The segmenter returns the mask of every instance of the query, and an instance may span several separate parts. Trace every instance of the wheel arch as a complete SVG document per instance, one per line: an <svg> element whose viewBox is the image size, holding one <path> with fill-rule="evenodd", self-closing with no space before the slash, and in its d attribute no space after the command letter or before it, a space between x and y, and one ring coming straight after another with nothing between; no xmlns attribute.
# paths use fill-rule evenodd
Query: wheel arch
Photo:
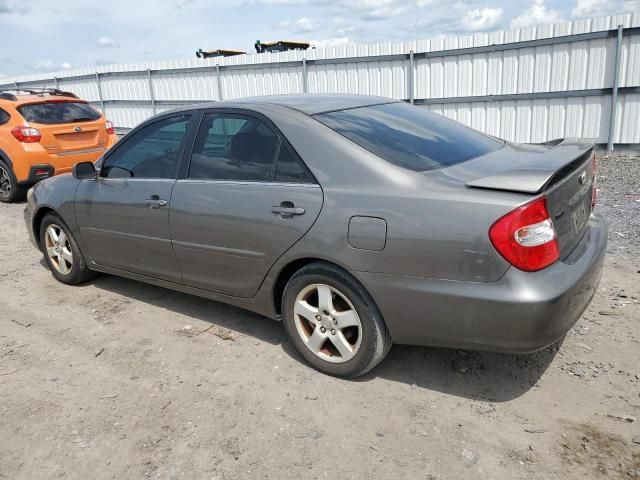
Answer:
<svg viewBox="0 0 640 480"><path fill-rule="evenodd" d="M0 160L1 160L8 165L7 166L11 168L13 171L13 164L10 158L6 152L4 150L0 149Z"/></svg>
<svg viewBox="0 0 640 480"><path fill-rule="evenodd" d="M47 214L52 213L60 217L64 221L59 213L53 208L47 205L39 207L33 217L32 225L34 237L36 240L38 245L40 245L40 228L42 224L43 219Z"/></svg>
<svg viewBox="0 0 640 480"><path fill-rule="evenodd" d="M353 276L345 266L330 260L324 258L308 256L310 257L303 257L291 260L283 267L279 271L273 284L272 291L272 302L274 310L278 316L282 316L282 304L284 291L287 284L294 274L306 266L313 263L322 263L339 269L343 271L347 274L364 289L374 302L373 298L366 287L354 276Z"/></svg>

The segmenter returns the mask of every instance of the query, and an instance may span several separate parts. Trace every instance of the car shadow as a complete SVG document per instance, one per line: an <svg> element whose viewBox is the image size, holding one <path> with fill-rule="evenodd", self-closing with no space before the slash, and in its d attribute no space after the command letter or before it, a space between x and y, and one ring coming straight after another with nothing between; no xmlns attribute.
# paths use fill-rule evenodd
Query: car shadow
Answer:
<svg viewBox="0 0 640 480"><path fill-rule="evenodd" d="M252 337L274 345L280 344L286 335L280 323L255 313L230 305L188 294L120 277L105 274L101 274L92 281L95 287L127 298L137 300L161 309L214 325L223 329L230 330L244 336Z"/></svg>
<svg viewBox="0 0 640 480"><path fill-rule="evenodd" d="M560 342L536 353L525 355L436 348L395 345L383 363L360 379L364 381L377 377L410 385L414 388L422 388L464 398L490 402L506 402L519 397L538 385L541 378L557 354Z"/></svg>
<svg viewBox="0 0 640 480"><path fill-rule="evenodd" d="M535 386L555 357L560 344L556 344L542 351L529 355L521 355L436 348L395 345L382 363L364 376L344 381L365 382L378 378L406 384L416 389L425 389L465 398L488 402L505 402L519 397ZM287 336L281 323L231 305L123 278L102 274L92 281L96 288L139 301L173 312L276 345L280 345L287 354L310 370L310 374L316 374L297 351Z"/></svg>

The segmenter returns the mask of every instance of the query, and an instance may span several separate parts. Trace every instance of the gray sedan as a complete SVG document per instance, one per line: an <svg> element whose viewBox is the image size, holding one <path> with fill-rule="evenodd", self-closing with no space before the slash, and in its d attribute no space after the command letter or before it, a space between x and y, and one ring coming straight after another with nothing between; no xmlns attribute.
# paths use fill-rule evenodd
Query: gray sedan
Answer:
<svg viewBox="0 0 640 480"><path fill-rule="evenodd" d="M533 352L560 340L586 309L599 284L607 238L605 221L592 211L595 203L595 167L593 145L567 138L541 144L513 144L488 136L421 108L381 97L295 94L189 106L155 116L134 129L96 163L78 163L72 173L42 181L30 191L25 217L34 244L42 251L55 279L70 285L88 281L97 271L122 276L236 305L282 321L296 348L312 366L331 375L354 376L367 372L384 358L393 343L515 352Z"/></svg>

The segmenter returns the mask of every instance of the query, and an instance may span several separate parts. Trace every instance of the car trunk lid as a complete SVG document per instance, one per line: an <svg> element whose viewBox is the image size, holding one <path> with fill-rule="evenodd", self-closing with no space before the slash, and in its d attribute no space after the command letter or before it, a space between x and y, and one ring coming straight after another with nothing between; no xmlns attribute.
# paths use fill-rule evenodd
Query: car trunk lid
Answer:
<svg viewBox="0 0 640 480"><path fill-rule="evenodd" d="M57 152L81 150L102 147L107 147L108 138L104 121L100 122L88 122L78 123L67 126L47 126L47 128L38 127L42 134L43 138L41 142L49 152Z"/></svg>
<svg viewBox="0 0 640 480"><path fill-rule="evenodd" d="M23 105L18 109L25 120L32 126L37 128L41 134L40 144L50 153L57 154L102 148L108 145L108 134L106 128L106 121L104 117L85 102L61 100L57 99L53 101L45 101Z"/></svg>
<svg viewBox="0 0 640 480"><path fill-rule="evenodd" d="M592 190L594 186L595 174L592 164L594 155L592 143L574 139L561 139L541 144L506 144L504 148L447 170L448 177L453 175L464 182L467 188L491 190L529 194L533 196L543 194L547 200L547 206L557 234L561 257L565 257L573 250L584 234L592 208Z"/></svg>

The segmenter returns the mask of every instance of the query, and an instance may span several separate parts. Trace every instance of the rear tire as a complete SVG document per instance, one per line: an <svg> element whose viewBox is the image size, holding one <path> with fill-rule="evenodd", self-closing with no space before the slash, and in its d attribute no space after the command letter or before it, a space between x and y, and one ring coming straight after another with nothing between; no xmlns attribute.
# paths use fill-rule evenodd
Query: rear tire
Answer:
<svg viewBox="0 0 640 480"><path fill-rule="evenodd" d="M314 262L304 267L294 274L285 287L282 306L285 329L297 350L311 366L320 371L337 377L356 377L364 374L373 368L383 360L392 346L392 341L381 314L370 295L366 291L351 275L339 268L323 262Z"/></svg>
<svg viewBox="0 0 640 480"><path fill-rule="evenodd" d="M18 185L16 178L12 170L5 161L0 160L0 202L5 203L12 203L23 199L26 189Z"/></svg>
<svg viewBox="0 0 640 480"><path fill-rule="evenodd" d="M54 277L61 282L70 285L75 285L86 282L95 277L96 273L89 269L82 253L75 239L66 225L58 215L50 213L44 217L40 227L40 239L41 249L44 254L45 260Z"/></svg>

